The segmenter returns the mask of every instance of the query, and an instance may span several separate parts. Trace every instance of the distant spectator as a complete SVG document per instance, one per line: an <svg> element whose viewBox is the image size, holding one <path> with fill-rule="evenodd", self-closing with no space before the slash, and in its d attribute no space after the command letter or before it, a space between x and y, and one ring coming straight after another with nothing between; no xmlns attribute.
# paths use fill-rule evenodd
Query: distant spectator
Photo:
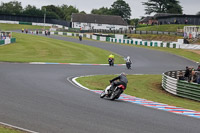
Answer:
<svg viewBox="0 0 200 133"><path fill-rule="evenodd" d="M8 34L9 38L11 38L11 33Z"/></svg>
<svg viewBox="0 0 200 133"><path fill-rule="evenodd" d="M37 29L36 32L37 35L39 33Z"/></svg>
<svg viewBox="0 0 200 133"><path fill-rule="evenodd" d="M197 71L196 73L197 79L197 83L200 84L200 71Z"/></svg>
<svg viewBox="0 0 200 133"><path fill-rule="evenodd" d="M178 79L181 80L185 80L185 77L183 76L183 72L180 72L179 75Z"/></svg>
<svg viewBox="0 0 200 133"><path fill-rule="evenodd" d="M197 71L200 71L200 65L198 65Z"/></svg>
<svg viewBox="0 0 200 133"><path fill-rule="evenodd" d="M185 24L189 23L188 22L187 18L186 20L185 18Z"/></svg>
<svg viewBox="0 0 200 133"><path fill-rule="evenodd" d="M189 81L189 79L190 71L188 66L186 66L185 75L184 74L185 80Z"/></svg>
<svg viewBox="0 0 200 133"><path fill-rule="evenodd" d="M198 77L196 77L194 68L191 68L189 78L189 82L196 82L196 78Z"/></svg>
<svg viewBox="0 0 200 133"><path fill-rule="evenodd" d="M22 34L24 32L24 28L22 28L21 32L22 30Z"/></svg>

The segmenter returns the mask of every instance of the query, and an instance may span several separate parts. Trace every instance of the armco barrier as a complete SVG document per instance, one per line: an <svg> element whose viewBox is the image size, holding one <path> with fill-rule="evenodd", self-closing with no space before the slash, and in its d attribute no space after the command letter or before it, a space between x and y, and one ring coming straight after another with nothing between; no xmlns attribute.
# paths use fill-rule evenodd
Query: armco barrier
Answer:
<svg viewBox="0 0 200 133"><path fill-rule="evenodd" d="M177 79L179 72L186 72L181 70L179 71L172 71L164 73L163 72L162 81L162 85L163 89L172 94L182 97L198 101L200 101L200 85L195 83L190 83L186 81L180 80Z"/></svg>

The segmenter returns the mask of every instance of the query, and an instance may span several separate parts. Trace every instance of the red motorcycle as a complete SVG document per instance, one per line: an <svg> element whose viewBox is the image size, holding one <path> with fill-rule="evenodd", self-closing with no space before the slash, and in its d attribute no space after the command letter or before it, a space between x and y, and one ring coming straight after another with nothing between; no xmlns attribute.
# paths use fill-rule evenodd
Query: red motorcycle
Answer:
<svg viewBox="0 0 200 133"><path fill-rule="evenodd" d="M118 99L123 92L124 92L125 88L125 86L123 85L119 85L117 86L113 89L111 89L111 85L107 86L105 90L101 92L103 93L100 94L100 98L104 98L105 97L111 100L113 100Z"/></svg>

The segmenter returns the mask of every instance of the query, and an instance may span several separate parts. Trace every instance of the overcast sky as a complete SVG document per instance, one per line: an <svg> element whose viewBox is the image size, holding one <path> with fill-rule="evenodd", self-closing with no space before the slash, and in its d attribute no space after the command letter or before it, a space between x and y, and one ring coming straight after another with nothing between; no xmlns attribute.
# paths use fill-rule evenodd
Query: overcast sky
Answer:
<svg viewBox="0 0 200 133"><path fill-rule="evenodd" d="M106 7L110 8L111 6L116 0L15 0L21 2L23 7L27 6L28 4L33 5L34 5L39 8L42 8L40 7L46 5L50 5L52 4L56 6L64 4L69 5L75 6L80 11L85 11L86 13L90 13L92 9L98 9L102 7ZM128 3L131 8L132 12L130 13L132 14L131 18L139 18L142 16L146 16L145 14L144 7L141 2L145 2L149 0L123 0L127 3ZM184 14L193 15L200 11L200 0L179 0L180 2L180 4L183 8L183 12ZM14 0L1 0L1 2L9 2Z"/></svg>

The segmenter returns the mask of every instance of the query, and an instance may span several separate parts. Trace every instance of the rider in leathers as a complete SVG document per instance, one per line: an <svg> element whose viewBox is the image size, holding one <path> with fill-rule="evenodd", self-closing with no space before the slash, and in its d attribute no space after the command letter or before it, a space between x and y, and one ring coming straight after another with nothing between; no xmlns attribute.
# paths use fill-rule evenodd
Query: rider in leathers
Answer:
<svg viewBox="0 0 200 133"><path fill-rule="evenodd" d="M128 80L125 73L121 73L119 76L111 80L110 79L111 87L110 89L114 89L116 86L120 85L124 85L125 89L126 89L128 81ZM117 81L118 80L120 81Z"/></svg>

